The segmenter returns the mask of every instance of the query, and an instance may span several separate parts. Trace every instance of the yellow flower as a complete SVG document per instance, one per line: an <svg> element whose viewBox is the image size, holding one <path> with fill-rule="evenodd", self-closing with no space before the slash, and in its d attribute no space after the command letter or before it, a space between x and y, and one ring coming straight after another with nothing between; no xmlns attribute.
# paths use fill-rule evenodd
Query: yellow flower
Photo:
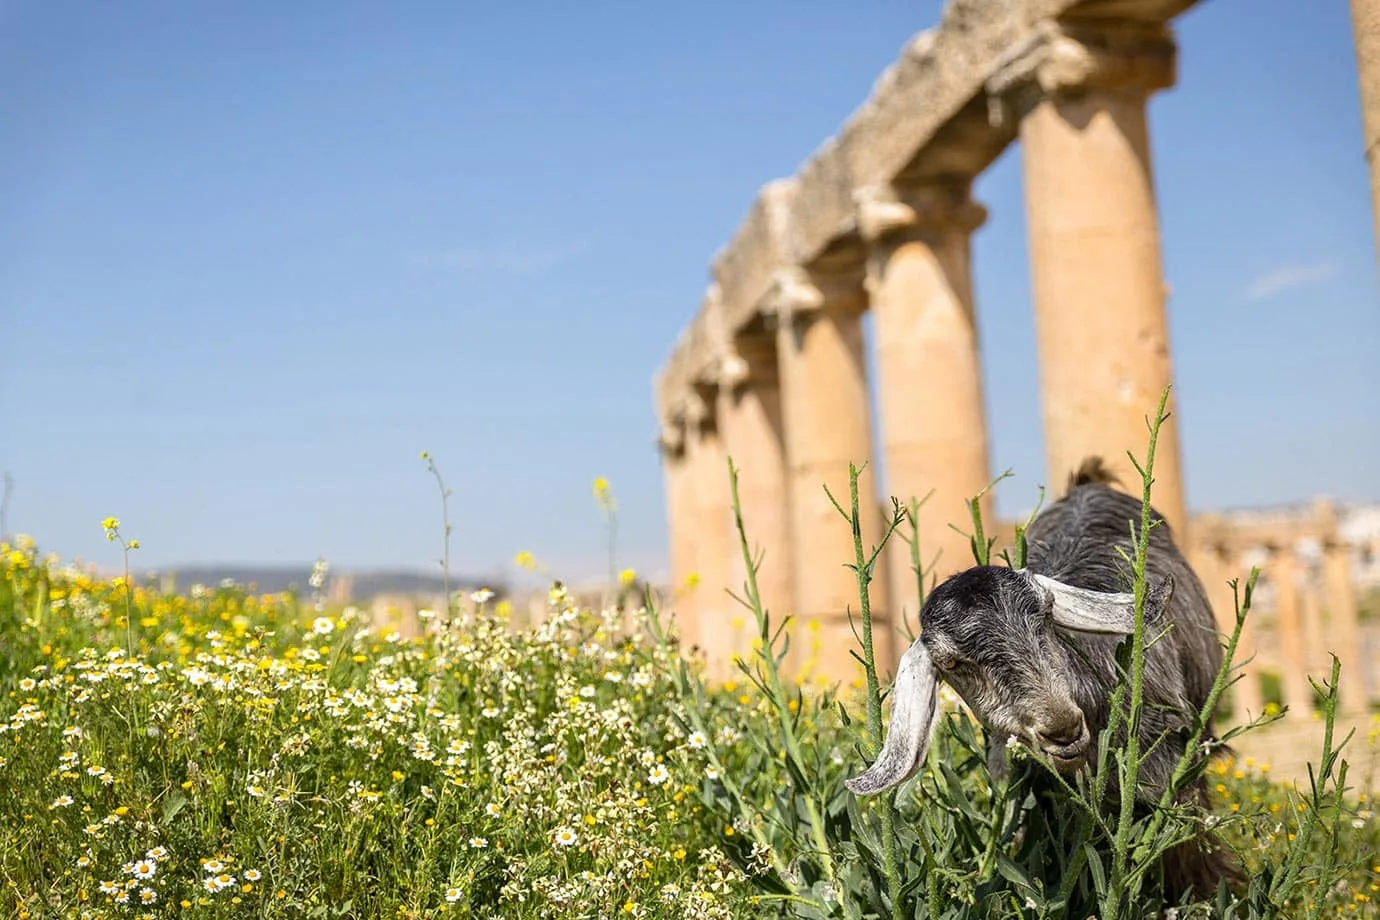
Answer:
<svg viewBox="0 0 1380 920"><path fill-rule="evenodd" d="M601 505L607 506L612 499L610 482L604 477L600 476L595 479L593 485L593 492L596 499Z"/></svg>
<svg viewBox="0 0 1380 920"><path fill-rule="evenodd" d="M626 587L632 585L636 580L637 577L635 569L628 568L621 571L619 575L619 580L620 584Z"/></svg>
<svg viewBox="0 0 1380 920"><path fill-rule="evenodd" d="M529 551L524 550L516 554L515 559L515 564L519 567L526 570L531 571L536 568L536 563L534 555Z"/></svg>
<svg viewBox="0 0 1380 920"><path fill-rule="evenodd" d="M120 526L120 521L112 516L102 520L102 526L105 530L110 531L117 530Z"/></svg>

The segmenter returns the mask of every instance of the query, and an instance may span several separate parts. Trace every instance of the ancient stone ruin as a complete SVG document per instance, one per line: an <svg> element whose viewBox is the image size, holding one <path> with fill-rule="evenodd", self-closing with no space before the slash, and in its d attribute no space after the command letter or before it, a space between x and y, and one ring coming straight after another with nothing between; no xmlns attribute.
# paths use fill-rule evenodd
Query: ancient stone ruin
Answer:
<svg viewBox="0 0 1380 920"><path fill-rule="evenodd" d="M970 195L974 179L1017 140L1023 164L1048 481L1056 490L1085 455L1101 454L1126 485L1140 482L1125 453L1145 451L1147 419L1173 375L1146 109L1149 96L1176 83L1176 45L1171 24L1194 0L950 0L937 27L918 34L877 81L871 96L789 177L767 183L712 266L712 283L654 383L668 506L672 587L681 631L721 671L753 641L752 618L727 593L741 590L745 573L730 502L726 455L740 468L739 495L751 541L767 551L759 576L761 595L778 619L789 612L800 624L791 663L835 679L856 677L855 641L845 611L858 605L850 533L822 487L847 504L849 464L871 463L873 438L862 317L872 311L880 437L891 493L904 501L931 493L919 516L921 549L939 579L973 561L967 540L949 526L968 522L965 503L992 480L970 265L970 238L987 213ZM1224 582L1248 545L1275 546L1276 583L1293 585L1298 570L1291 546L1265 531L1243 533L1219 520L1189 521L1181 484L1181 446L1173 417L1160 432L1154 502L1191 552L1205 580ZM915 580L905 543L895 539L871 591L881 661L888 669L906 643L896 628L899 598L914 611ZM1355 603L1333 529L1316 528L1333 630L1355 663ZM1376 0L1354 0L1368 141L1378 126ZM1291 589L1280 594L1276 661L1301 670L1308 615ZM869 468L861 478L862 537L869 546L880 541L886 510ZM1241 690L1242 701L1258 712L1259 688ZM1230 600L1215 586L1219 615L1228 622ZM1305 691L1292 679L1285 691L1296 702Z"/></svg>

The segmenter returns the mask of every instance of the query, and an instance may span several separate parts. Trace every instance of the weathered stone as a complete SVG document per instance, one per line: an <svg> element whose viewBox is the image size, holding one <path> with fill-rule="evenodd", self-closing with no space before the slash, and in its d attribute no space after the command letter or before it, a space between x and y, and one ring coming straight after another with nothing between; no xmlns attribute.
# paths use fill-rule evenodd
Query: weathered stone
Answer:
<svg viewBox="0 0 1380 920"><path fill-rule="evenodd" d="M657 412L666 421L674 420L681 412L681 403L688 392L708 381L714 372L719 350L715 345L715 334L709 325L716 320L710 317L720 296L717 285L711 284L706 291L700 308L690 322L681 332L654 385L657 392Z"/></svg>
<svg viewBox="0 0 1380 920"><path fill-rule="evenodd" d="M922 564L939 580L974 563L967 538L953 527L968 528L966 501L982 492L990 480L980 353L974 310L970 264L970 236L985 218L985 210L970 199L967 181L904 188L864 189L859 195L859 222L870 245L868 280L876 341L879 417L890 493L904 503L924 499L916 519ZM896 611L918 614L917 588L907 543L896 539L889 548L891 595ZM980 501L986 521L993 517L990 493Z"/></svg>
<svg viewBox="0 0 1380 920"><path fill-rule="evenodd" d="M849 500L849 464L865 468L859 477L860 525L865 547L881 542L882 523L871 459L872 439L861 316L865 303L860 280L820 278L806 310L783 311L777 322L777 344L791 509L791 551L795 564L794 600L800 625L831 620L858 602L856 576L845 566L853 560L852 536L847 520L840 515L828 495L846 506ZM872 601L879 632L877 654L879 662L891 663L894 648L889 636L885 574L873 582ZM797 643L789 660L792 671L808 666L808 648ZM840 649L831 647L828 668L841 667ZM795 280L802 287L813 286L809 280Z"/></svg>
<svg viewBox="0 0 1380 920"><path fill-rule="evenodd" d="M1149 416L1155 414L1163 388L1174 382L1157 212L1146 116L1147 95L1156 85L1138 87L1120 82L1065 94L1061 80L1069 71L1056 64L1057 78L1048 77L1040 64L1033 79L1057 86L1028 109L1020 124L1032 283L1049 483L1062 483L1088 455L1102 456L1124 487L1133 488L1140 479L1126 452L1143 453ZM1178 535L1187 523L1175 397L1165 408L1171 415L1160 430L1156 458L1156 505ZM1059 34L1057 58L1079 58Z"/></svg>
<svg viewBox="0 0 1380 920"><path fill-rule="evenodd" d="M799 190L790 203L789 218L794 228L795 260L798 264L810 264L840 239L853 233L855 215L852 201L853 183L847 149L850 139L846 128L839 136L832 137L819 147L798 172Z"/></svg>
<svg viewBox="0 0 1380 920"><path fill-rule="evenodd" d="M792 237L793 224L790 219L790 205L798 190L799 183L793 179L782 179L769 183L761 189L747 216L732 239L715 260L713 272L722 297L723 320L729 335L747 325L772 287L774 273L782 267L792 264L797 247Z"/></svg>
<svg viewBox="0 0 1380 920"><path fill-rule="evenodd" d="M794 612L795 567L792 558L791 507L776 347L771 335L760 334L747 339L736 339L726 357L718 391L718 423L727 453L737 472L739 500L745 534L757 563L756 582L761 601L777 623ZM706 634L726 650L713 665L712 674L729 676L734 654L750 660L752 641L758 633L752 611L732 600L727 617ZM729 588L746 601L748 571L735 521L730 515L727 539Z"/></svg>
<svg viewBox="0 0 1380 920"><path fill-rule="evenodd" d="M1373 214L1376 224L1376 243L1380 247L1380 0L1351 0L1351 14L1359 80L1363 135L1363 150L1369 166L1373 201Z"/></svg>
<svg viewBox="0 0 1380 920"><path fill-rule="evenodd" d="M1017 16L1018 2L952 2L946 9L941 27L909 45L895 67L894 75L854 116L850 146L852 179L857 186L889 183L908 169L947 124L984 93L985 78L998 63L1004 51L1020 37L1022 24ZM994 157L1010 138L1006 135L1000 144L973 144L974 153L995 147ZM968 174L975 174L988 164L979 157Z"/></svg>

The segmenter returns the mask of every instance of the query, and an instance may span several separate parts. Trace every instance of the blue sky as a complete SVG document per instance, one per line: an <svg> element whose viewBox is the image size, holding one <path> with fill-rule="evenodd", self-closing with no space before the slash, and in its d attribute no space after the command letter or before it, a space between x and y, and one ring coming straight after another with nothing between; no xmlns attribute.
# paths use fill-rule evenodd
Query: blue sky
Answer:
<svg viewBox="0 0 1380 920"><path fill-rule="evenodd" d="M665 566L664 503L651 400L651 377L701 299L713 253L729 238L762 183L791 172L847 117L913 34L937 21L938 2L653 4L268 2L83 4L10 0L0 10L0 379L0 465L16 478L9 523L65 557L116 564L98 522L116 514L142 543L142 567L197 561L268 561L430 567L439 554L439 505L418 451L431 450L452 487L454 569L499 574L526 548L573 580L602 571L603 531L590 482L607 475L620 501L620 561L654 575ZM1211 0L1179 19L1180 84L1152 101L1151 119L1189 500L1195 509L1274 504L1329 494L1343 501L1380 501L1380 333L1376 257L1347 4L1277 0ZM991 217L974 242L975 273L995 469L1015 469L998 494L1002 514L1026 510L1044 476L1019 155L1013 147L975 186Z"/></svg>

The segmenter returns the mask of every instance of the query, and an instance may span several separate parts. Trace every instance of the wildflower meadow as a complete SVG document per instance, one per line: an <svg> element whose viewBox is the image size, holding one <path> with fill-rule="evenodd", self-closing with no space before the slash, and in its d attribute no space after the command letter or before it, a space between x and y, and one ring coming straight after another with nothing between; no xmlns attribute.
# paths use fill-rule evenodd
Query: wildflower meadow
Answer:
<svg viewBox="0 0 1380 920"><path fill-rule="evenodd" d="M257 917L883 918L1380 917L1380 823L1346 779L1345 738L1327 737L1311 782L1295 790L1222 750L1198 767L1213 779L1210 811L1167 806L1143 817L1103 813L1084 783L1068 787L1016 745L1003 751L1013 768L1000 780L987 771L989 739L955 695L941 697L942 716L926 767L894 794L859 800L843 787L879 750L888 676L872 657L868 585L880 547L854 546L859 584L857 681L833 688L795 682L779 668L790 625L763 608L754 585L759 551L737 515L749 575L740 597L760 636L738 679L713 684L678 641L674 600L625 592L600 610L580 606L553 580L545 619L526 624L488 590L451 598L449 609L424 612L420 636L405 637L353 607L327 605L319 592L258 595L237 584L166 593L130 578L129 557L140 549L114 517L102 523L126 573L99 579L19 537L0 556L0 917ZM1163 904L1154 883L1154 859L1181 839L1211 832L1245 864L1250 886L1194 904ZM910 539L919 595L925 593L912 505L896 504L887 539ZM1019 565L1022 546L996 548L973 505L975 560ZM836 496L842 528L858 521L856 469L850 496ZM1134 773L1138 754L1111 750L1098 769ZM1238 583L1238 629L1249 615L1254 572ZM1133 692L1140 638L1127 644L1126 692ZM1330 728L1338 670L1319 687ZM611 487L601 481L595 495L612 517ZM1144 490L1152 483L1153 429ZM449 493L429 457L444 503Z"/></svg>

